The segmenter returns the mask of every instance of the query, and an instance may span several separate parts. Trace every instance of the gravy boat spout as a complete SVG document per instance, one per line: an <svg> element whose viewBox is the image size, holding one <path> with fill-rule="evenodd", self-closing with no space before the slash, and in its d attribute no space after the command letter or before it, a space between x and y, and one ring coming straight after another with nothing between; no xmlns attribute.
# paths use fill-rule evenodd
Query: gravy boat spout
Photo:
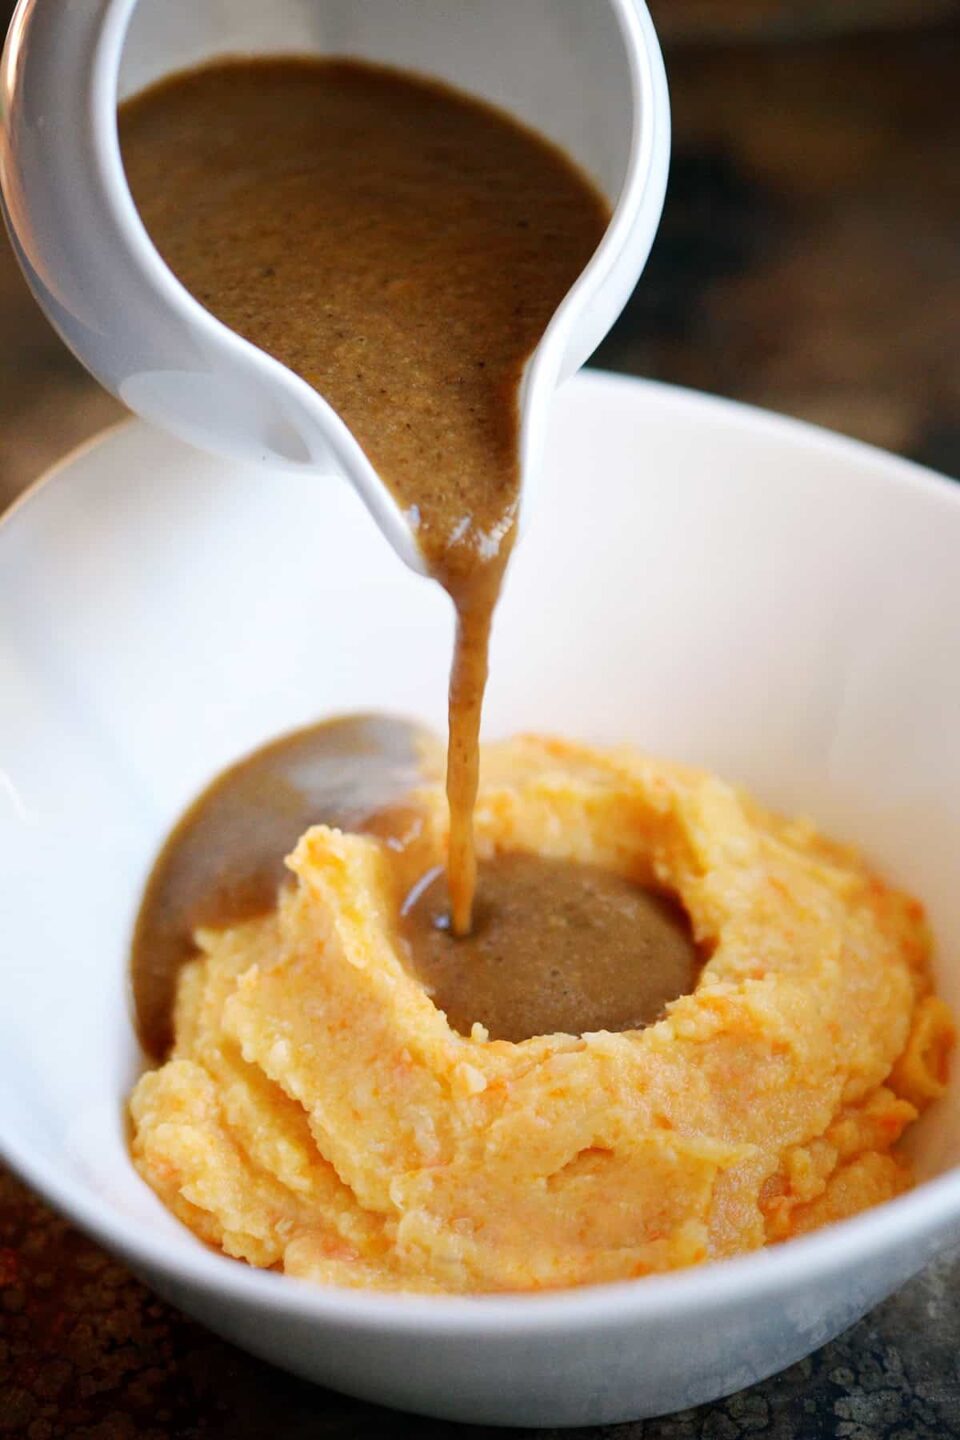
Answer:
<svg viewBox="0 0 960 1440"><path fill-rule="evenodd" d="M274 0L107 0L19 0L0 66L0 173L4 214L18 258L37 300L72 350L102 384L142 417L202 448L236 460L342 475L353 484L400 558L422 574L425 562L400 508L342 419L306 381L218 321L182 287L153 246L132 201L121 161L116 118L118 102L165 74L224 55L284 53L340 54L417 70L499 105L558 143L593 177L612 203L613 218L595 254L560 306L527 365L521 395L522 513L531 509L551 392L589 357L629 297L649 253L663 204L669 153L669 105L663 65L652 23L643 0L483 0Z"/></svg>

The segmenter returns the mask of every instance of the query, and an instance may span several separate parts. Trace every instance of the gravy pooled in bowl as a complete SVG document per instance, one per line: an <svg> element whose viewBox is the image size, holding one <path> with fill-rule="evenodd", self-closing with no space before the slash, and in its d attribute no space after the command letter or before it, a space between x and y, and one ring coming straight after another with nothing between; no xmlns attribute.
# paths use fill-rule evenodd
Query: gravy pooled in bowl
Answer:
<svg viewBox="0 0 960 1440"><path fill-rule="evenodd" d="M303 58L221 62L171 77L122 106L119 135L129 186L148 231L174 274L214 315L302 376L337 409L407 514L429 569L454 599L458 634L451 676L447 789L451 815L448 867L453 930L469 929L476 877L471 818L477 783L477 751L492 617L514 536L518 501L519 389L523 369L559 304L594 252L610 219L606 200L561 151L502 112L436 82L359 62Z"/></svg>
<svg viewBox="0 0 960 1440"><path fill-rule="evenodd" d="M400 911L398 930L408 968L457 1030L467 1035L477 1023L493 1038L515 1041L560 1031L640 1029L660 1018L669 1002L693 989L700 962L686 915L671 899L601 867L526 852L502 853L484 861L472 934L454 938L450 930L444 871L431 852L421 859L418 811L409 798L422 784L439 747L427 732L393 716L357 715L339 717L277 739L227 769L194 801L171 833L154 865L140 907L132 949L132 985L138 1032L148 1054L162 1060L173 1045L173 1011L179 973L199 952L194 936L201 930L228 928L268 914L276 907L281 886L293 882L284 861L309 826L322 824L382 838L415 879Z"/></svg>
<svg viewBox="0 0 960 1440"><path fill-rule="evenodd" d="M138 1035L149 1056L163 1060L173 1043L173 1010L179 971L198 954L195 935L199 929L220 929L267 914L276 907L280 887L291 879L284 861L306 829L317 823L359 830L421 782L421 756L434 743L423 729L395 717L365 714L340 717L280 737L227 768L192 803L171 832L153 866L140 906L132 944L131 981Z"/></svg>
<svg viewBox="0 0 960 1440"><path fill-rule="evenodd" d="M603 867L531 852L502 852L492 855L479 866L480 881L471 934L458 938L450 933L444 871L439 867L418 883L401 908L400 932L412 972L456 1031L467 1036L478 1023L492 1039L518 1042L544 1034L640 1030L662 1018L669 1002L693 990L700 965L688 918L675 901Z"/></svg>

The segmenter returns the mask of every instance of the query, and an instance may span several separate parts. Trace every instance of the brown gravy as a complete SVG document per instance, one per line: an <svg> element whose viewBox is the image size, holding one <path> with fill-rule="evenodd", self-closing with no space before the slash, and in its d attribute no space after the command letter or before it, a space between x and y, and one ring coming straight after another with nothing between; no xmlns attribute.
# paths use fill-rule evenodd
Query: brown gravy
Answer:
<svg viewBox="0 0 960 1440"><path fill-rule="evenodd" d="M430 570L455 601L458 634L451 678L447 785L452 820L447 872L418 887L400 922L410 964L455 1027L466 1033L477 1020L496 1038L645 1026L696 980L697 955L683 914L669 903L599 869L527 855L500 856L483 864L473 927L476 872L472 825L490 625L514 534L518 494L519 388L524 366L558 305L598 244L609 218L605 201L559 151L496 110L431 82L359 63L285 59L226 62L171 78L121 108L122 153L134 200L163 257L185 285L224 322L299 373L334 405L407 512ZM373 829L418 778L418 735L404 723L358 716L283 737L227 771L190 808L164 846L145 893L134 940L133 986L141 1038L155 1056L169 1049L176 974L193 951L195 927L224 925L271 910L284 877L283 858L310 823Z"/></svg>
<svg viewBox="0 0 960 1440"><path fill-rule="evenodd" d="M540 1034L638 1030L662 1017L666 1003L694 989L700 966L688 919L678 904L599 867L529 853L500 854L481 864L474 922L469 937L454 937L450 932L445 877L438 871L409 896L400 923L410 968L455 1029L466 1036L479 1021L494 1039L521 1041Z"/></svg>
<svg viewBox="0 0 960 1440"><path fill-rule="evenodd" d="M192 935L199 926L218 928L271 912L287 875L283 860L309 825L321 823L358 830L388 804L399 802L420 778L421 731L410 723L384 716L357 715L339 718L281 737L224 771L191 805L169 836L153 868L140 907L132 947L132 989L138 1032L145 1049L157 1059L166 1055L172 1041L172 1013L178 972L197 952Z"/></svg>
<svg viewBox="0 0 960 1440"><path fill-rule="evenodd" d="M466 1035L477 1021L496 1039L520 1040L539 1034L638 1029L658 1019L668 1001L694 988L700 963L685 914L675 903L595 866L518 853L499 855L481 865L475 921L469 937L451 935L446 881L442 871L429 873L406 900L399 927L407 963L455 1029ZM319 823L375 833L400 846L405 814L401 801L422 778L421 759L431 745L430 737L411 723L386 716L344 716L281 737L224 771L194 802L171 833L150 875L135 929L131 967L138 1031L145 1049L159 1060L170 1050L176 979L183 964L197 954L193 933L198 926L221 927L271 912L287 874L282 860L309 825Z"/></svg>
<svg viewBox="0 0 960 1440"><path fill-rule="evenodd" d="M523 369L558 305L593 253L610 219L606 201L559 150L496 109L431 81L359 62L286 58L219 62L166 80L121 107L120 137L127 178L145 225L171 269L197 298L225 323L304 377L337 409L409 516L428 567L454 599L458 635L450 685L448 780L451 826L448 868L454 929L469 931L475 879L472 820L477 781L477 749L492 615L513 541L518 493L519 386Z"/></svg>

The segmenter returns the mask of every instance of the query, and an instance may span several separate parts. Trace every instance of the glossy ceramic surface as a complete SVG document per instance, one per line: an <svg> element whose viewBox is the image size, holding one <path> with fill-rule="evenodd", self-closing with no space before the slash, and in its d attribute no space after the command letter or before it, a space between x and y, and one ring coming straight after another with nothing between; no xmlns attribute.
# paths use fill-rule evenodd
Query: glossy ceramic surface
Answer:
<svg viewBox="0 0 960 1440"><path fill-rule="evenodd" d="M284 0L86 0L21 0L13 18L0 68L0 170L4 213L17 254L34 294L69 346L105 386L138 414L188 441L230 458L348 476L401 557L418 571L424 564L399 508L342 420L307 383L213 318L173 277L145 232L126 185L117 138L116 101L166 73L226 53L336 53L414 68L500 104L560 143L597 179L616 209L598 251L555 315L526 370L522 398L523 508L534 504L548 403L556 384L579 367L603 337L631 293L647 258L663 205L669 152L669 101L656 35L643 0L483 0Z"/></svg>
<svg viewBox="0 0 960 1440"><path fill-rule="evenodd" d="M128 939L141 885L162 836L189 798L225 763L275 733L342 710L383 707L442 725L452 617L442 592L410 573L382 541L352 490L307 475L226 466L134 422L71 459L9 514L0 532L0 1151L23 1176L170 1298L226 1336L297 1373L373 1400L456 1419L519 1425L597 1424L673 1410L735 1390L794 1361L852 1322L960 1232L960 1084L916 1129L921 1186L890 1205L791 1245L696 1272L535 1298L421 1299L316 1289L212 1255L167 1214L131 1168L124 1145L123 1102L140 1063L129 1023L125 978ZM754 411L662 387L587 374L562 389L551 414L543 503L515 557L496 629L487 734L539 728L600 741L626 740L745 782L771 806L810 813L827 830L862 845L887 872L926 899L939 944L939 987L960 1011L960 636L960 489L867 447Z"/></svg>

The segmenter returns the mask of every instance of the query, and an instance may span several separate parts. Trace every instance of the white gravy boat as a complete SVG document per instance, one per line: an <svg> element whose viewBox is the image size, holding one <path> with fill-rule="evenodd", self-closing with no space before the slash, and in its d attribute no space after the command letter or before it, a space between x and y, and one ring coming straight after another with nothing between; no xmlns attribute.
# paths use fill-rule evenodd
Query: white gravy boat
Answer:
<svg viewBox="0 0 960 1440"><path fill-rule="evenodd" d="M39 303L69 346L103 385L144 418L204 449L244 462L259 461L345 476L357 489L380 528L403 559L421 573L425 565L401 510L339 415L306 381L222 324L190 295L160 258L138 216L124 176L115 121L118 101L169 72L227 53L335 53L416 69L500 105L563 146L600 185L614 206L613 218L596 253L560 306L526 367L521 399L522 512L529 511L552 391L587 359L623 307L646 261L662 210L669 157L669 101L663 65L651 19L643 0L270 0L21 0L11 23L0 70L0 171L4 214L20 263Z"/></svg>

